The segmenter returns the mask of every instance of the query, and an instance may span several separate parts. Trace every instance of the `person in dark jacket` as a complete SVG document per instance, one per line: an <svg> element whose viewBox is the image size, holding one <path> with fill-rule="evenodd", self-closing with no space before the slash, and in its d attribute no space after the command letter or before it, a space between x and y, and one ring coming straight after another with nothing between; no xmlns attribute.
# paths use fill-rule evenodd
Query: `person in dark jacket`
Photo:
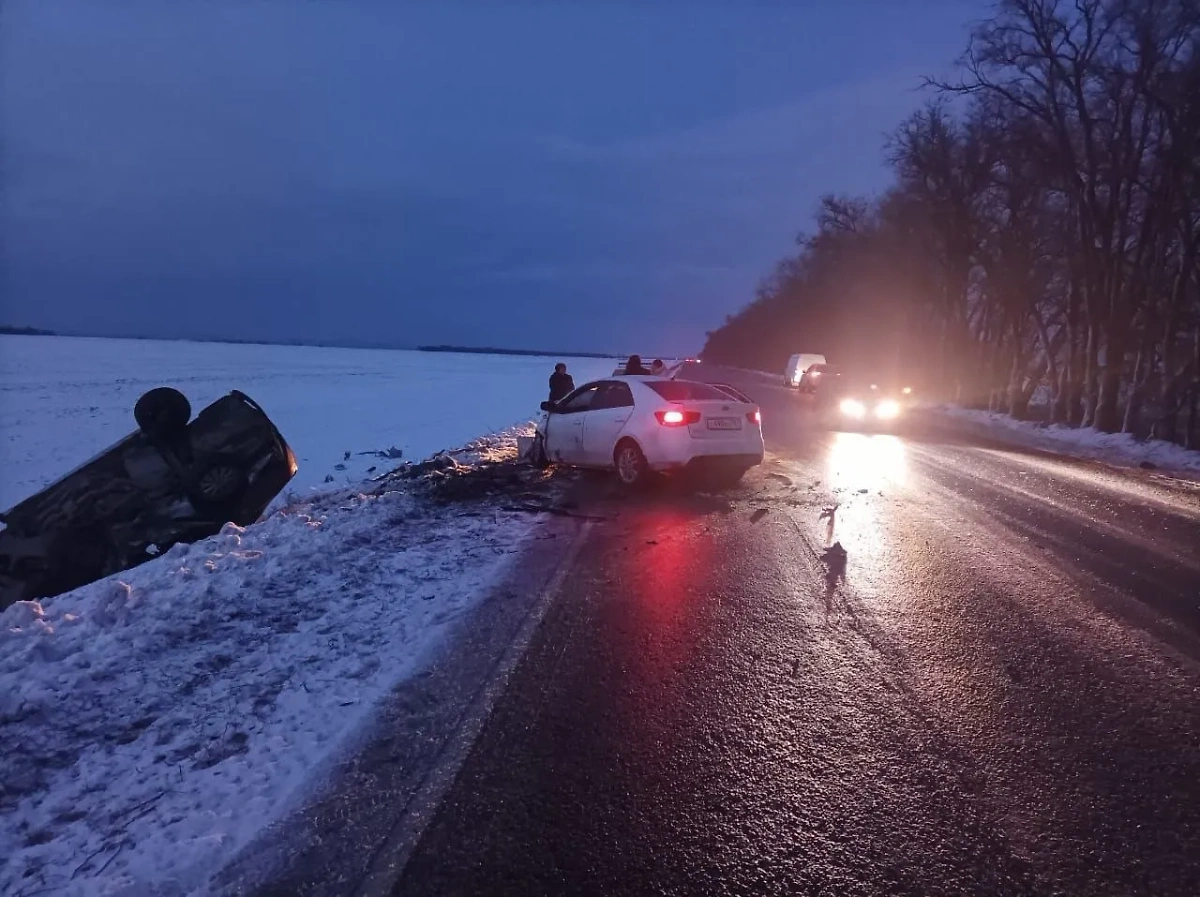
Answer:
<svg viewBox="0 0 1200 897"><path fill-rule="evenodd" d="M567 373L567 366L563 363L558 363L549 379L549 401L556 403L574 391L575 387L572 376Z"/></svg>
<svg viewBox="0 0 1200 897"><path fill-rule="evenodd" d="M629 376L648 376L651 372L643 366L639 355L630 355L626 367L625 374Z"/></svg>

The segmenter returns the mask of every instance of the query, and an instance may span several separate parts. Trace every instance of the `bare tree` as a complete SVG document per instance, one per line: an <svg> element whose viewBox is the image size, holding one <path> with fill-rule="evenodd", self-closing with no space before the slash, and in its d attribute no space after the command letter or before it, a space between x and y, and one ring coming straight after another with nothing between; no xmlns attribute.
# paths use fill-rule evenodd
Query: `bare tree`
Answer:
<svg viewBox="0 0 1200 897"><path fill-rule="evenodd" d="M1026 417L1031 398L1044 387L1050 420L1197 444L1200 436L1200 0L999 0L994 16L974 31L956 80L934 84L947 95L903 122L886 148L897 182L878 200L826 199L814 231L747 310L709 338L716 354L753 356L758 341L769 343L773 359L793 346L798 328L865 356L881 347L847 326L847 319L887 320L895 344L918 356L933 344L937 361L927 376L957 398Z"/></svg>

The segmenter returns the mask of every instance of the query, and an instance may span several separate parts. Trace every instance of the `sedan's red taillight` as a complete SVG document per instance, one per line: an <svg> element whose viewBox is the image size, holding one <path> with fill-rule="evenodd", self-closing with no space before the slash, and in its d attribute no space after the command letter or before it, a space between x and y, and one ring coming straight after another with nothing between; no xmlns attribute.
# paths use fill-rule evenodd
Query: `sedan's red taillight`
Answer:
<svg viewBox="0 0 1200 897"><path fill-rule="evenodd" d="M761 425L762 420L760 411L758 409L748 413L747 417L750 422L757 425Z"/></svg>
<svg viewBox="0 0 1200 897"><path fill-rule="evenodd" d="M686 426L697 423L701 420L701 413L693 411L668 410L655 412L655 416L661 425L669 427L679 427Z"/></svg>

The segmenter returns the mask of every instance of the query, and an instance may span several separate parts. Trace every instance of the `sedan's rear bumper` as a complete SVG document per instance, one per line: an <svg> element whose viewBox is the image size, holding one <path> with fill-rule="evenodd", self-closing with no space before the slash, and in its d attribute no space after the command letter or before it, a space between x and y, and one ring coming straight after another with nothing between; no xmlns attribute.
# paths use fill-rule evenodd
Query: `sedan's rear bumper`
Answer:
<svg viewBox="0 0 1200 897"><path fill-rule="evenodd" d="M726 467L739 464L746 468L761 463L765 448L761 433L757 426L747 426L739 430L724 432L701 438L696 438L688 427L656 427L638 434L639 443L651 469L660 472L678 471L693 465L707 464Z"/></svg>
<svg viewBox="0 0 1200 897"><path fill-rule="evenodd" d="M723 469L742 468L747 469L763 464L764 454L739 454L704 455L692 458L686 465L686 469L701 471L712 469Z"/></svg>
<svg viewBox="0 0 1200 897"><path fill-rule="evenodd" d="M760 453L714 453L693 456L687 459L650 462L651 469L661 473L677 471L695 471L741 469L748 469L762 464L765 456Z"/></svg>

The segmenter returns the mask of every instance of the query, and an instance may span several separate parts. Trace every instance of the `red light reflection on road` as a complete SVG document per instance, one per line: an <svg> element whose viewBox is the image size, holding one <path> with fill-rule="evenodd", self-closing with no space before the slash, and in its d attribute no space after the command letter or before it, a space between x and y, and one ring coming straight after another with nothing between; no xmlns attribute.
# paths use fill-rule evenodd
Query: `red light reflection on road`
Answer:
<svg viewBox="0 0 1200 897"><path fill-rule="evenodd" d="M693 599L706 577L693 534L695 527L695 515L681 509L657 508L652 510L634 512L628 530L629 548L621 555L614 587L625 592L621 605L629 616L630 637L635 642L628 656L632 675L640 681L656 682L670 677L691 654Z"/></svg>

